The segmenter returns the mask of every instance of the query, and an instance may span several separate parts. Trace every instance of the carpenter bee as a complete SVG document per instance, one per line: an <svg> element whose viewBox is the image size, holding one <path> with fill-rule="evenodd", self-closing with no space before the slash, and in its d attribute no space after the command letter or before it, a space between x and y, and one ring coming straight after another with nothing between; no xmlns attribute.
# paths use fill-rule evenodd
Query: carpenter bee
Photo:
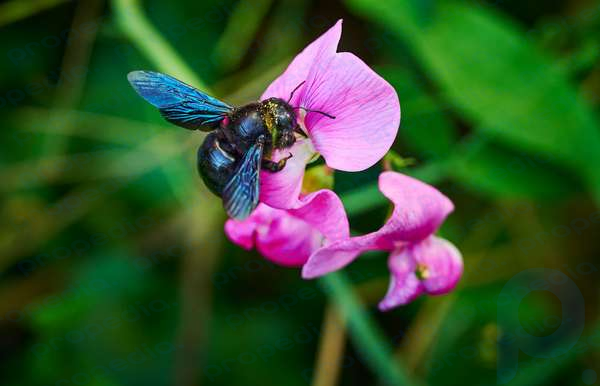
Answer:
<svg viewBox="0 0 600 386"><path fill-rule="evenodd" d="M302 84L298 85L287 101L277 98L270 98L260 102L254 102L238 107L233 107L194 88L166 74L147 71L134 71L128 74L128 80L139 95L156 107L167 121L187 129L209 132L199 149L197 163L198 171L204 182L211 191L222 198L224 208L230 217L241 220L247 218L259 203L259 177L261 168L274 173L282 170L291 155L276 162L271 160L272 151L291 148L296 140L296 135L305 136L298 124L296 110L289 103L293 94ZM318 112L333 118L329 114Z"/></svg>

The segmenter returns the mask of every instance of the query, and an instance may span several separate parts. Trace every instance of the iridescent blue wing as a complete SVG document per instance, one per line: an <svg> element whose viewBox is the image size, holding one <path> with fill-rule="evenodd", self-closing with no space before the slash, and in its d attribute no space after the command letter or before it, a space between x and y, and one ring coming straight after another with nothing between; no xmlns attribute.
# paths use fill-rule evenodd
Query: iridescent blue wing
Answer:
<svg viewBox="0 0 600 386"><path fill-rule="evenodd" d="M200 129L204 131L210 131L217 127L222 120L232 111L232 107L221 101L203 93L196 89L166 74L148 71L133 71L128 74L128 80L137 93L150 103L159 109L164 118L170 122L188 129Z"/></svg>
<svg viewBox="0 0 600 386"><path fill-rule="evenodd" d="M257 206L259 201L259 176L263 150L263 141L258 141L245 153L233 176L223 189L222 195L224 207L229 217L239 220L247 218Z"/></svg>

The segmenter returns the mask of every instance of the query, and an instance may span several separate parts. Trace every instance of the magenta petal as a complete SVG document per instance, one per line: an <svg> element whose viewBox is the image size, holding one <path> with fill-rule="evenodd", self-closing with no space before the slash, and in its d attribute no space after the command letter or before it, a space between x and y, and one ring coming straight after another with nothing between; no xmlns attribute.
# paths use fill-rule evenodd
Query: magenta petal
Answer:
<svg viewBox="0 0 600 386"><path fill-rule="evenodd" d="M252 249L255 245L255 233L262 227L266 229L273 216L273 210L265 205L259 204L255 211L245 220L241 221L230 219L226 222L224 227L225 233L230 240L236 244L248 250Z"/></svg>
<svg viewBox="0 0 600 386"><path fill-rule="evenodd" d="M261 171L260 176L260 201L274 208L283 209L287 209L297 207L301 205L298 200L301 191L303 178L305 169L307 163L313 155L313 150L308 141L298 141L291 149L284 151L277 151L272 158L275 161L292 154L292 158L288 159L285 167L281 171L274 173L266 171Z"/></svg>
<svg viewBox="0 0 600 386"><path fill-rule="evenodd" d="M319 277L338 270L351 263L361 252L352 245L342 242L326 246L318 250L310 256L308 260L302 269L302 279L311 279Z"/></svg>
<svg viewBox="0 0 600 386"><path fill-rule="evenodd" d="M341 240L348 239L349 235L349 225L347 216L341 200L333 191L324 189L300 198L298 206L294 209L287 210L290 214L301 219L310 224L316 229L330 242Z"/></svg>
<svg viewBox="0 0 600 386"><path fill-rule="evenodd" d="M362 236L344 239L325 246L314 252L303 267L302 276L305 279L312 279L338 270L345 267L353 261L363 252L370 250L386 250L383 246L377 244L377 238L375 234L370 234Z"/></svg>
<svg viewBox="0 0 600 386"><path fill-rule="evenodd" d="M457 284L463 272L463 263L462 256L455 246L447 240L433 236L414 245L412 251L415 261L425 267L427 272L427 277L423 281L424 288L427 293L433 295L445 294L451 291Z"/></svg>
<svg viewBox="0 0 600 386"><path fill-rule="evenodd" d="M388 264L391 274L389 287L387 293L378 306L381 311L386 311L398 306L408 304L420 295L424 290L423 284L418 279L414 272L416 268L416 262L412 255L410 247L403 247L399 248L391 254L388 260Z"/></svg>
<svg viewBox="0 0 600 386"><path fill-rule="evenodd" d="M267 231L257 233L256 240L257 248L262 255L269 260L279 265L291 267L297 267L301 266L305 263L312 252L321 246L323 240L322 235L309 224L299 219L284 213L279 213L269 226Z"/></svg>
<svg viewBox="0 0 600 386"><path fill-rule="evenodd" d="M225 225L225 232L232 241L246 249L250 249L255 246L264 257L280 265L287 266L301 266L307 261L310 255L321 247L325 243L349 238L349 229L348 220L342 202L334 192L329 190L320 190L296 200L295 209L285 210L272 208L261 203L253 213L244 221L228 220Z"/></svg>
<svg viewBox="0 0 600 386"><path fill-rule="evenodd" d="M271 97L276 97L287 100L292 92L301 82L305 81L312 66L324 60L328 57L335 55L341 35L342 27L342 20L338 20L335 25L305 48L301 53L297 55L287 68L266 90L261 97L261 100ZM290 102L293 106L297 106L297 101L301 90L299 88L294 97Z"/></svg>
<svg viewBox="0 0 600 386"><path fill-rule="evenodd" d="M403 241L417 241L425 238L434 233L445 219L454 209L452 202L444 195L433 187L413 178L394 172L383 172L379 178L379 187L383 194L394 203L394 209L392 215L384 226L376 233L379 243ZM391 248L394 245L388 243Z"/></svg>
<svg viewBox="0 0 600 386"><path fill-rule="evenodd" d="M372 70L361 60L353 54L346 52L326 57L312 67L299 99L300 106L313 110L317 110L335 116L335 120L316 112L308 112L305 118L305 124L315 148L324 158L328 166L338 170L351 171L363 170L373 165L385 155L392 145L396 136L400 121L400 106L397 94L392 86Z"/></svg>
<svg viewBox="0 0 600 386"><path fill-rule="evenodd" d="M415 179L395 172L385 172L380 175L379 184L381 192L395 204L393 213L386 223L377 231L358 237L354 237L327 245L314 253L303 267L302 276L306 279L318 277L345 267L355 259L363 252L371 250L385 250L392 251L400 244L422 240L433 234L453 209L453 205L449 199L433 187Z"/></svg>
<svg viewBox="0 0 600 386"><path fill-rule="evenodd" d="M438 295L450 292L457 284L462 274L463 268L462 255L451 243L444 239L432 236L424 240L399 247L389 256L388 264L391 274L390 286L386 295L379 305L380 310L385 311L395 307L407 304L423 293Z"/></svg>
<svg viewBox="0 0 600 386"><path fill-rule="evenodd" d="M311 254L322 245L323 237L313 226L299 218L291 215L284 210L274 209L260 203L256 210L244 221L228 220L225 225L225 231L228 237L235 243L250 250L254 245L264 257L277 264L285 266L302 266Z"/></svg>

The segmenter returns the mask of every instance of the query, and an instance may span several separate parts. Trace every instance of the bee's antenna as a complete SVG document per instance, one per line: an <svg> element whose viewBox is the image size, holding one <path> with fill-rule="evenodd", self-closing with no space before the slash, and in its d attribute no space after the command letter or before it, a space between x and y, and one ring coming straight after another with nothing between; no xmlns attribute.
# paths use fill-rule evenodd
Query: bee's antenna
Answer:
<svg viewBox="0 0 600 386"><path fill-rule="evenodd" d="M291 93L289 98L287 102L288 103L290 102L294 94L306 81L303 81L295 87L295 88Z"/></svg>
<svg viewBox="0 0 600 386"><path fill-rule="evenodd" d="M321 114L331 119L336 119L336 117L327 113L321 111L308 109L304 107L298 107L296 108L301 109L307 112L313 112Z"/></svg>

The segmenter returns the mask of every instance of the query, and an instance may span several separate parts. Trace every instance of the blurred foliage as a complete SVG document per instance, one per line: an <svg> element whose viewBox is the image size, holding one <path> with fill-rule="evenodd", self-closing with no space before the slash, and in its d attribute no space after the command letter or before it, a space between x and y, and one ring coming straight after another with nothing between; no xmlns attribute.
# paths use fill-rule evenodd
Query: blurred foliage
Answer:
<svg viewBox="0 0 600 386"><path fill-rule="evenodd" d="M0 25L2 29L0 72L2 215L0 230L0 373L3 385L192 385L205 384L318 385L409 384L495 384L497 360L506 354L497 350L496 337L511 327L499 324L495 301L507 280L527 268L548 267L568 274L580 289L585 301L585 329L575 350L542 363L520 352L521 371L510 384L581 385L585 369L599 371L598 244L600 191L600 6L592 0L549 1L413 0L320 2L304 0L262 0L254 3L222 0L164 2L156 0L81 1L13 0L0 5ZM318 282L300 280L298 271L271 266L255 252L245 251L224 239L220 203L205 190L195 172L195 150L203 138L164 123L154 109L134 94L126 80L127 71L144 68L168 72L235 104L255 100L298 52L339 18L345 18L340 50L355 52L395 87L402 103L402 125L387 166L437 185L457 206L441 232L464 253L465 274L456 291L450 296L423 299L383 315L374 307L386 290L388 278L384 253L369 253L345 270ZM360 173L335 173L335 190L340 193L356 233L377 229L389 213L388 203L377 189L376 180L383 164ZM544 322L561 318L561 303L549 292L537 291L523 301L519 317L526 332L545 337L555 331ZM340 313L345 322L333 327L334 318L323 318L326 307ZM345 346L336 345L327 331L334 331Z"/></svg>

